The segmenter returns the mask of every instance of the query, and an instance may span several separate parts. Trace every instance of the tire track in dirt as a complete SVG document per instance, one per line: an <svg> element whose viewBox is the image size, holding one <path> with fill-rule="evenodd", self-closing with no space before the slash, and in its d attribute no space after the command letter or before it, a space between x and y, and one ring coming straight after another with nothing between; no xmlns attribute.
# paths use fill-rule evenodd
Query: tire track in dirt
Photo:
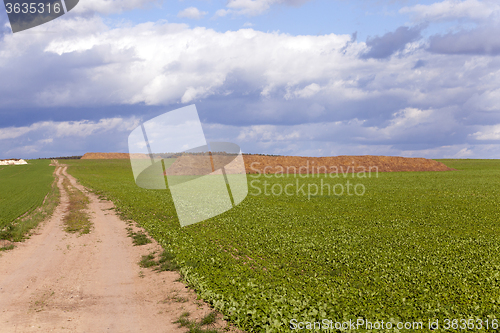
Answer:
<svg viewBox="0 0 500 333"><path fill-rule="evenodd" d="M189 319L199 319L212 311L205 303L196 300L196 295L181 283L177 272L157 272L142 268L137 264L141 257L153 251L161 252L161 247L154 242L145 246L133 247L131 238L127 237L126 224L115 213L111 202L101 200L89 192L66 172L66 167L58 165L55 172L58 187L61 192L61 202L50 219L38 227L37 232L28 240L20 244L13 250L2 254L0 258L0 332L166 332L185 332L187 328L180 328L174 323L184 311L191 313ZM89 235L68 234L64 230L63 219L68 203L68 196L61 183L66 176L72 185L88 195L90 199L89 210L93 226ZM223 327L227 325L219 316L213 327Z"/></svg>

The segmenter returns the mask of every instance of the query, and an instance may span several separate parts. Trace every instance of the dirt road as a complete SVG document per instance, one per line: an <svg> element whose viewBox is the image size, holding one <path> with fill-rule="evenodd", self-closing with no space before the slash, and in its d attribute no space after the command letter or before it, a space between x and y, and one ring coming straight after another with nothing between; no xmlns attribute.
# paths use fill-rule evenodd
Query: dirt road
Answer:
<svg viewBox="0 0 500 333"><path fill-rule="evenodd" d="M68 176L72 185L84 190L66 171L65 167L57 166L58 187L61 192L61 202L52 217L40 226L30 239L18 245L15 249L1 254L0 261L0 332L156 332L186 332L187 328L180 328L174 323L184 311L190 313L189 319L201 318L211 311L207 305L196 300L196 296L180 282L176 282L180 275L175 272L158 273L141 267L137 264L141 256L161 249L154 243L143 246L133 246L131 238L127 237L127 224L116 216L112 203L99 200L95 195L87 193L90 198L89 210L92 217L93 228L89 235L67 234L63 228L63 219L69 199L62 185L63 178ZM219 318L215 325L223 328L226 324Z"/></svg>

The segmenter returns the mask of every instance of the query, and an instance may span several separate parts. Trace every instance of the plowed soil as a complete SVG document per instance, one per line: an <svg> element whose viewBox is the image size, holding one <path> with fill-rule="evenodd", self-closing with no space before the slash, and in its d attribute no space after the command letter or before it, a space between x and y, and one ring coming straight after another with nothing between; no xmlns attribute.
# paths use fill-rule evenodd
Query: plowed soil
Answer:
<svg viewBox="0 0 500 333"><path fill-rule="evenodd" d="M369 171L376 172L425 171L447 171L454 170L441 163L431 159L419 158L413 158L389 156L374 156L370 155L356 156L312 157L286 156L273 156L246 154L244 156L245 169L247 173L265 173L269 174L282 173L324 173L352 171L354 169L355 172ZM122 153L87 153L81 159L128 159L130 154Z"/></svg>

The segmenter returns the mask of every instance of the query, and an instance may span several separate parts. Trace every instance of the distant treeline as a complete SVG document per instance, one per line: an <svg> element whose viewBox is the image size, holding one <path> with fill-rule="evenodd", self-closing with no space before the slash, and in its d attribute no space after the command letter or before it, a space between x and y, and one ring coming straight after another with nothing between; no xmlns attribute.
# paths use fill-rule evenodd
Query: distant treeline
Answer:
<svg viewBox="0 0 500 333"><path fill-rule="evenodd" d="M180 153L165 153L153 154L153 157L168 158L177 158L181 156L191 155L195 155L202 156L211 154L209 152L182 152ZM263 154L242 153L242 155L246 155L269 156L276 157L281 156L283 155ZM210 152L214 155L236 155L239 153L218 152Z"/></svg>
<svg viewBox="0 0 500 333"><path fill-rule="evenodd" d="M282 155L266 154L250 153L242 153L242 155L246 155L261 156L270 156L275 157L284 156Z"/></svg>
<svg viewBox="0 0 500 333"><path fill-rule="evenodd" d="M37 158L40 160L51 159L49 160L56 159L80 159L84 156L82 155L80 156L71 156L57 157L41 158Z"/></svg>
<svg viewBox="0 0 500 333"><path fill-rule="evenodd" d="M179 153L156 153L152 154L154 159L155 158L177 158L183 156L209 156L210 154L214 155L218 155L227 156L237 155L237 153L217 152L181 152Z"/></svg>
<svg viewBox="0 0 500 333"><path fill-rule="evenodd" d="M161 158L177 158L181 156L192 155L209 155L209 153L207 152L181 152L179 153L157 153L153 154L153 157L156 158L160 157ZM68 159L80 159L84 156L82 155L78 156L70 156L56 157L42 158L38 158L39 160L50 159L63 159L61 160ZM241 155L248 155L267 156L271 156L276 157L281 156L283 155L263 154L258 154L244 153ZM217 155L236 155L235 153L219 152L212 152L212 154Z"/></svg>

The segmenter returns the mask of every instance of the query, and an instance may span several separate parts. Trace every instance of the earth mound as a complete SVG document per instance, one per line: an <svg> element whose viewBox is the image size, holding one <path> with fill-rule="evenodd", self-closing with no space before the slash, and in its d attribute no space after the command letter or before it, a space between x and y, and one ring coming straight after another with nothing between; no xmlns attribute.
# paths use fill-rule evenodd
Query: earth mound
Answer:
<svg viewBox="0 0 500 333"><path fill-rule="evenodd" d="M413 171L447 171L454 170L439 162L434 160L422 158L412 158L388 156L375 156L369 155L355 156L315 157L279 156L251 155L244 155L245 167L247 172L252 174L259 173L273 174L278 173L293 173L304 174L309 173L364 172L390 172Z"/></svg>
<svg viewBox="0 0 500 333"><path fill-rule="evenodd" d="M390 172L413 171L448 171L455 170L439 162L434 160L423 158L412 158L392 156L375 156L371 155L355 156L310 157L290 156L273 156L249 154L244 154L243 156L246 172L251 174L262 173L270 174L283 173L293 173L304 174L308 173L357 172ZM81 159L129 159L130 155L127 153L86 153ZM146 154L134 154L133 158L145 159L149 158ZM209 165L205 162L197 166L207 169ZM180 159L174 164L178 165L183 159ZM193 166L191 161L186 164ZM193 171L192 174L198 174Z"/></svg>
<svg viewBox="0 0 500 333"><path fill-rule="evenodd" d="M93 152L89 153L85 153L81 159L129 159L131 154L127 153L98 153ZM133 154L133 158L145 158L145 159L149 158L147 155L143 154Z"/></svg>

